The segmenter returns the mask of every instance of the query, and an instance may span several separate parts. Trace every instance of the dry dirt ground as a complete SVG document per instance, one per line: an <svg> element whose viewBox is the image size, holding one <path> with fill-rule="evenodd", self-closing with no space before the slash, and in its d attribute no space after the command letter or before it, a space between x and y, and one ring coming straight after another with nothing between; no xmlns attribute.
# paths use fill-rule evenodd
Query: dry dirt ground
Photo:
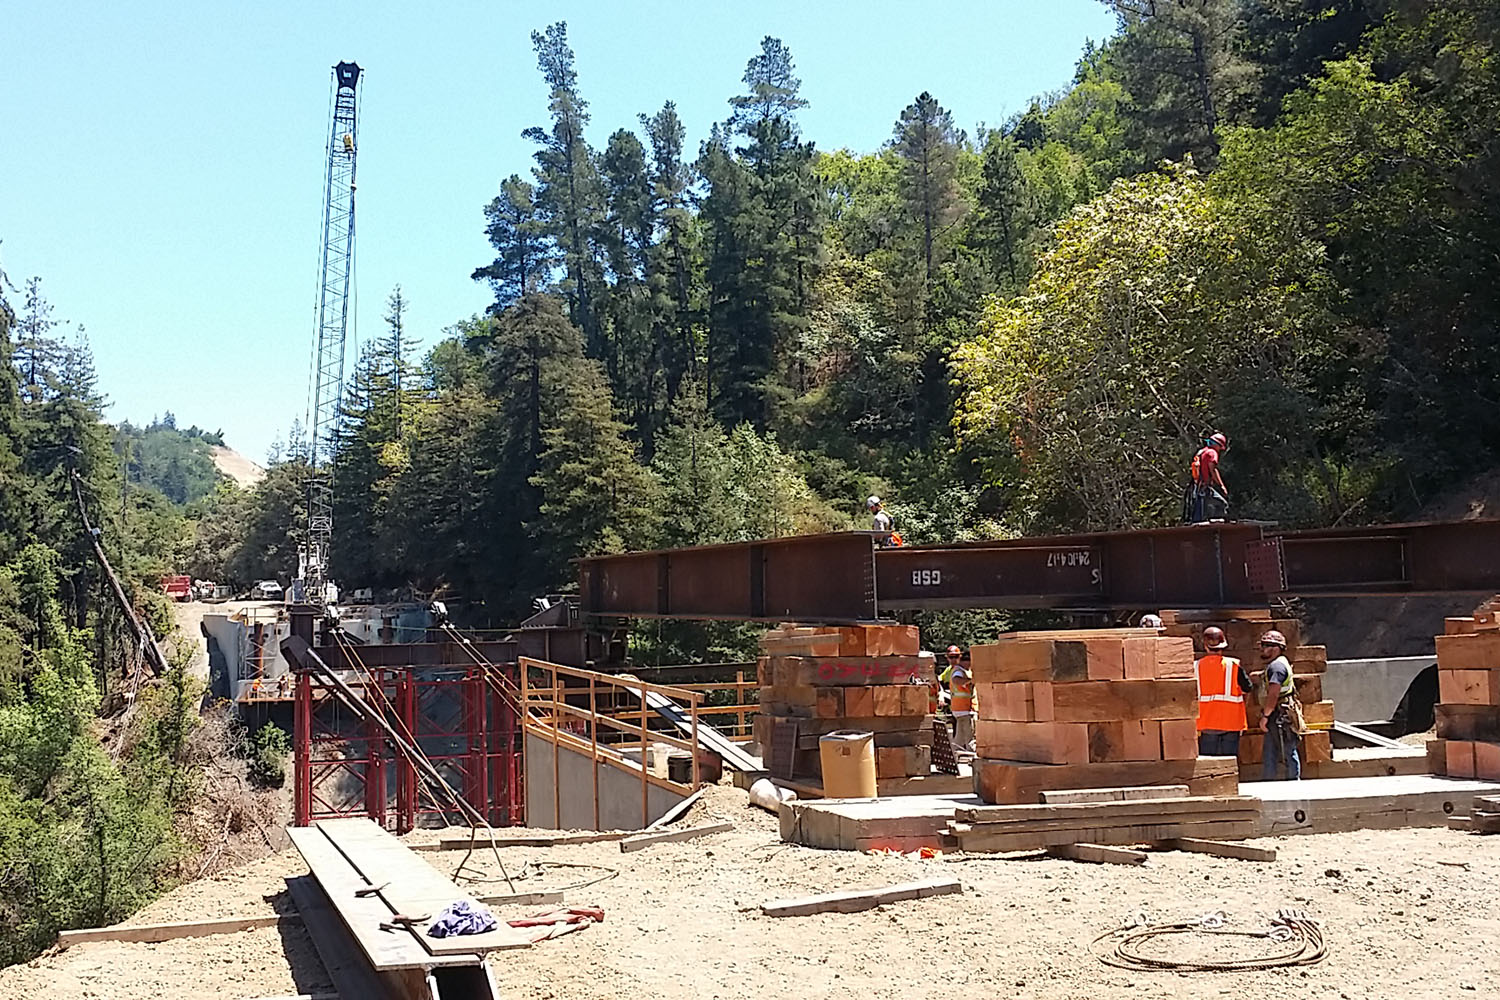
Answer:
<svg viewBox="0 0 1500 1000"><path fill-rule="evenodd" d="M501 857L520 888L566 887L618 871L618 876L565 893L570 904L603 906L607 922L524 951L499 953L491 961L502 996L539 999L604 997L805 998L1021 997L1069 1000L1283 996L1369 1000L1500 995L1500 840L1437 829L1291 837L1257 842L1277 846L1283 860L1273 865L1175 853L1154 855L1144 867L1093 865L1022 855L916 860L804 849L780 844L773 816L744 805L744 792L721 785L696 807L687 824L730 818L735 831L623 855L614 844L505 849ZM220 1000L325 991L330 988L304 931L294 922L272 929L159 944L92 944L47 953L29 964L0 971L0 996L129 1000L210 997ZM1321 966L1218 975L1126 971L1103 966L1090 954L1089 941L1139 910L1156 918L1189 917L1221 909L1235 928L1257 929L1279 906L1304 906L1323 920L1332 955ZM131 919L152 922L288 910L281 879L306 870L293 851L179 889ZM769 919L757 907L767 899L895 883L934 876L957 877L963 894L904 902L861 913ZM423 855L449 873L462 854ZM494 869L492 854L475 860Z"/></svg>

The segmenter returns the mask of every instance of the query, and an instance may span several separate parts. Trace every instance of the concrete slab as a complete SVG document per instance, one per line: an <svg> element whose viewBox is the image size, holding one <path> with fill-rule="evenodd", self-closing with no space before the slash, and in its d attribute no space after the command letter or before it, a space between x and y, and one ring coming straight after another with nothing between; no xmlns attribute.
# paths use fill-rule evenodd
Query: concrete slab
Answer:
<svg viewBox="0 0 1500 1000"><path fill-rule="evenodd" d="M1287 782L1241 783L1240 793L1261 800L1260 836L1445 825L1447 815L1466 813L1474 795L1500 793L1499 783L1421 775L1400 774ZM953 849L957 845L944 833L956 810L985 804L974 795L909 795L872 799L828 799L783 803L780 811L782 840L811 847L850 850L888 849L906 851L926 847Z"/></svg>
<svg viewBox="0 0 1500 1000"><path fill-rule="evenodd" d="M1254 782L1241 784L1241 793L1262 800L1261 824L1265 835L1342 832L1353 830L1445 826L1449 815L1468 813L1472 796L1500 792L1500 786L1493 782L1447 778L1428 774L1338 778L1292 782Z"/></svg>

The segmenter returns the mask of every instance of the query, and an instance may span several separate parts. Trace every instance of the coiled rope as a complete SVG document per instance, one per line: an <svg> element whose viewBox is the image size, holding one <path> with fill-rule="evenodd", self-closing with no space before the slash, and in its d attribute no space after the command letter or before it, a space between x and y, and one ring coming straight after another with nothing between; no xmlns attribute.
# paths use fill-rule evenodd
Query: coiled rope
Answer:
<svg viewBox="0 0 1500 1000"><path fill-rule="evenodd" d="M1135 970L1210 971L1236 971L1315 964L1327 957L1328 951L1319 923L1302 909L1280 909L1267 929L1259 931L1239 931L1224 929L1224 913L1216 912L1185 921L1150 923L1143 914L1136 914L1118 929L1102 934L1091 942L1091 950L1100 961L1111 966ZM1169 935L1196 934L1272 941L1284 945L1281 950L1259 956L1218 961L1180 961L1142 953L1148 944Z"/></svg>

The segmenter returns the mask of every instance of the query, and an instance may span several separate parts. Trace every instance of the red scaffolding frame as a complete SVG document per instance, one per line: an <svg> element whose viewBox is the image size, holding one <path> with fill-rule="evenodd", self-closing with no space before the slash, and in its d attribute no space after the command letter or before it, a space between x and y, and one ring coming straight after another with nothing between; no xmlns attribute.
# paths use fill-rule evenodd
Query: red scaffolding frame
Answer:
<svg viewBox="0 0 1500 1000"><path fill-rule="evenodd" d="M520 730L516 690L518 675L515 665L473 665L465 667L374 667L344 678L427 758L462 798L494 827L524 823ZM402 834L415 828L421 817L437 816L466 825L467 821L433 798L419 778L415 762L378 728L350 711L321 679L306 670L297 672L294 724L294 823L302 827L324 818L363 815Z"/></svg>

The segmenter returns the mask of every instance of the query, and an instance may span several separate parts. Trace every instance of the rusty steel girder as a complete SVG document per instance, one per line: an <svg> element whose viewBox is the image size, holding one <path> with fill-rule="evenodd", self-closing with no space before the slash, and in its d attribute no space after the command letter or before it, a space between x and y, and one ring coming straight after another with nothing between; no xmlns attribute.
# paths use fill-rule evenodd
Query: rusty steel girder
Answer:
<svg viewBox="0 0 1500 1000"><path fill-rule="evenodd" d="M583 611L593 615L712 619L791 620L834 623L875 620L880 613L904 609L981 608L1044 608L1078 610L1252 607L1276 594L1320 596L1500 591L1500 519L1279 532L1257 522L1229 522L1143 530L983 541L964 544L875 549L873 533L856 532L583 559L580 572Z"/></svg>
<svg viewBox="0 0 1500 1000"><path fill-rule="evenodd" d="M1157 529L1015 539L946 546L925 546L879 550L876 560L880 609L991 608L1049 608L1094 609L1184 606L1241 606L1252 599L1244 563L1246 544L1261 538L1260 525L1225 523Z"/></svg>
<svg viewBox="0 0 1500 1000"><path fill-rule="evenodd" d="M1356 528L1324 529L1277 533L1284 569L1284 592L1303 596L1394 595L1464 592L1500 593L1500 519L1477 519L1461 521L1409 523Z"/></svg>
<svg viewBox="0 0 1500 1000"><path fill-rule="evenodd" d="M874 620L877 616L874 554L876 534L865 532L847 532L587 558L580 561L580 600L585 613L604 616L777 621L796 619L836 623Z"/></svg>

